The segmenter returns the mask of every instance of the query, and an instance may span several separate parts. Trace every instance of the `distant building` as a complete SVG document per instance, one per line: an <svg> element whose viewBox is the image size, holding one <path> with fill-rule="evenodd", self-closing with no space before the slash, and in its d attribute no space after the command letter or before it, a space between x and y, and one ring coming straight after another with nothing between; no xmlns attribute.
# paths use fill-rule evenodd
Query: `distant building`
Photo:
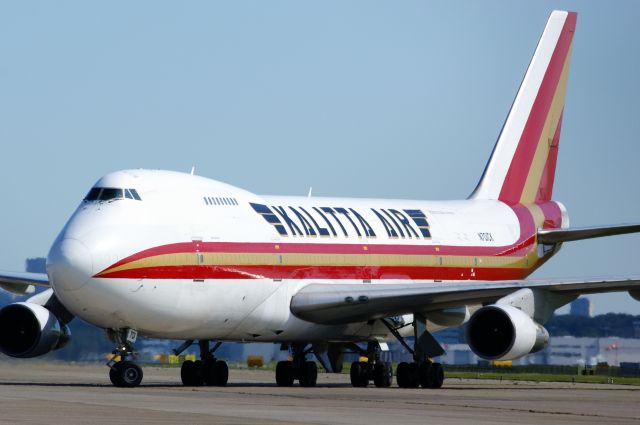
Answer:
<svg viewBox="0 0 640 425"><path fill-rule="evenodd" d="M588 298L584 297L580 297L574 301L570 305L570 314L573 315L585 317L594 317L594 307L592 302Z"/></svg>
<svg viewBox="0 0 640 425"><path fill-rule="evenodd" d="M550 338L547 348L537 353L531 354L513 361L513 365L537 364L560 365L595 365L599 362L606 362L610 365L615 366L625 363L639 362L640 356L640 339L622 338L615 337L595 338L564 336ZM441 362L447 364L474 364L480 359L473 354L467 344L451 344L444 347L447 353L437 359Z"/></svg>
<svg viewBox="0 0 640 425"><path fill-rule="evenodd" d="M46 273L46 258L42 257L37 257L33 258L27 258L25 261L25 271L33 273Z"/></svg>
<svg viewBox="0 0 640 425"><path fill-rule="evenodd" d="M437 362L438 361L444 364L452 364L467 365L476 364L481 359L473 353L470 349L467 344L457 343L459 344L448 344L442 347L445 349L445 354L437 358Z"/></svg>
<svg viewBox="0 0 640 425"><path fill-rule="evenodd" d="M464 327L453 327L447 328L434 332L433 335L438 342L442 345L449 344L457 344L465 342Z"/></svg>

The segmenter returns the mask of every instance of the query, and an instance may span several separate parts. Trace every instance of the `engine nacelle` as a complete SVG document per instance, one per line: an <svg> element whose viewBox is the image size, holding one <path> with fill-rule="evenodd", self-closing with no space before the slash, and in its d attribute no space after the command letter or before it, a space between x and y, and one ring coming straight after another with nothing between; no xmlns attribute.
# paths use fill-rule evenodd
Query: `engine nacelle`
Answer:
<svg viewBox="0 0 640 425"><path fill-rule="evenodd" d="M37 304L25 302L18 302L6 306L0 310L0 351L8 356L20 358L27 358L36 357L61 348L67 344L70 338L69 328L61 323L56 316L43 306Z"/></svg>
<svg viewBox="0 0 640 425"><path fill-rule="evenodd" d="M512 360L541 350L548 344L549 334L543 326L537 323L521 310L513 306L496 304L483 307L474 313L467 324L466 332L468 344L473 352L480 357L487 360Z"/></svg>

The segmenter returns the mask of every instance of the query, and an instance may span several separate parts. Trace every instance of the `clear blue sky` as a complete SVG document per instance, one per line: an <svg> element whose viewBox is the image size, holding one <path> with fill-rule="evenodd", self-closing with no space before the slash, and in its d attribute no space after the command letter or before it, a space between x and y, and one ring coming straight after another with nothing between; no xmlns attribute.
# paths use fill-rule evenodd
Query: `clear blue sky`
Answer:
<svg viewBox="0 0 640 425"><path fill-rule="evenodd" d="M50 243L90 186L104 173L123 168L159 168L188 171L193 164L200 175L222 180L258 193L305 194L311 185L316 195L434 199L464 198L475 187L551 9L569 9L579 12L562 133L555 196L568 207L574 226L640 221L639 151L640 123L640 3L630 1L374 2L369 1L277 2L2 2L0 6L0 139L2 154L0 197L0 269L22 270L25 257L46 255ZM568 244L535 277L640 274L640 234ZM640 314L640 305L625 294L595 296L596 312L619 311Z"/></svg>

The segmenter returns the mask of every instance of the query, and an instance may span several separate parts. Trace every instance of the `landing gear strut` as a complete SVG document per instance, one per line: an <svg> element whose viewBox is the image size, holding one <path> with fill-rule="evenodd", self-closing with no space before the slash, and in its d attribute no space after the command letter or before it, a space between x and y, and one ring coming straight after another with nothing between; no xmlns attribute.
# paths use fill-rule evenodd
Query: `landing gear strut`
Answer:
<svg viewBox="0 0 640 425"><path fill-rule="evenodd" d="M109 377L113 385L117 387L126 387L131 388L140 385L143 378L143 373L141 368L134 362L135 356L133 349L133 344L137 338L137 332L133 329L123 329L121 330L112 330L109 335L116 343L116 347L112 352L112 357L106 365L110 367ZM119 357L118 361L115 360Z"/></svg>
<svg viewBox="0 0 640 425"><path fill-rule="evenodd" d="M350 377L351 383L353 387L367 387L372 379L376 387L387 387L391 386L392 380L392 368L390 363L381 362L380 355L381 350L378 342L369 342L366 351L360 349L357 345L353 344L351 349L362 355L366 355L368 360L367 362L356 361L351 364Z"/></svg>
<svg viewBox="0 0 640 425"><path fill-rule="evenodd" d="M314 387L317 382L317 366L315 362L306 360L306 355L312 351L312 348L305 350L306 344L295 343L291 345L291 349L293 361L279 361L276 366L276 382L278 386L292 386L297 378L301 387Z"/></svg>
<svg viewBox="0 0 640 425"><path fill-rule="evenodd" d="M200 386L204 385L211 386L226 386L228 379L228 367L226 362L215 358L214 353L220 346L222 342L217 342L212 349L209 349L209 340L199 340L200 354L200 360L193 361L189 360L184 361L181 367L181 379L184 386ZM192 342L187 341L182 347L180 352L185 350Z"/></svg>
<svg viewBox="0 0 640 425"><path fill-rule="evenodd" d="M444 381L444 371L442 365L433 361L431 358L441 355L445 352L440 345L426 329L426 320L421 314L414 314L414 347L411 348L393 325L385 319L381 320L404 347L413 354L414 361L409 363L407 362L402 362L398 365L396 374L398 386L402 388L416 388L420 386L424 388L441 388Z"/></svg>

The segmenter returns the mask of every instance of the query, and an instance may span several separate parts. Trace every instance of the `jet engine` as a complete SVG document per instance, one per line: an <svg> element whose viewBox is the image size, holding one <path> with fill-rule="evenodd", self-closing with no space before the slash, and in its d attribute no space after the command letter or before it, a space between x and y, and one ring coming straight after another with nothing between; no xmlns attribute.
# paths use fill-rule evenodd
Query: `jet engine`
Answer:
<svg viewBox="0 0 640 425"><path fill-rule="evenodd" d="M542 350L548 343L549 335L546 329L518 308L508 305L495 304L483 307L474 313L467 324L466 331L467 341L472 351L481 358L488 360L511 360Z"/></svg>
<svg viewBox="0 0 640 425"><path fill-rule="evenodd" d="M46 308L37 304L26 302L18 302L6 306L0 310L0 351L8 356L20 358L27 358L36 357L61 348L67 344L70 338L70 332L68 327L60 322L58 318Z"/></svg>

